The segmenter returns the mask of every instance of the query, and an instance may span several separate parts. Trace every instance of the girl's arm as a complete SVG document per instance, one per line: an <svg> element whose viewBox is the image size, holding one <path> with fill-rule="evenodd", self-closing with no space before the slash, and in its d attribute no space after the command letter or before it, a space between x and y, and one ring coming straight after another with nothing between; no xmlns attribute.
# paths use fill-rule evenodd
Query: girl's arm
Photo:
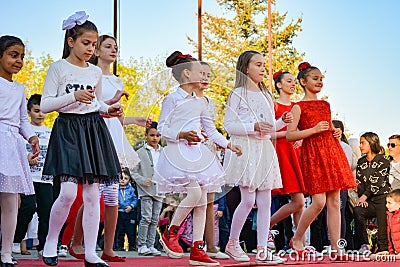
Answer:
<svg viewBox="0 0 400 267"><path fill-rule="evenodd" d="M163 138L169 141L174 142L179 142L179 129L174 128L170 121L172 116L171 115L175 107L174 100L170 95L164 99L162 103L161 112L159 118L158 127L157 129Z"/></svg>
<svg viewBox="0 0 400 267"><path fill-rule="evenodd" d="M45 81L43 90L43 94L41 100L41 105L40 105L42 112L47 113L57 110L73 103L77 101L75 98L74 91L58 97L58 88L60 80L59 69L58 71L53 63L49 68Z"/></svg>
<svg viewBox="0 0 400 267"><path fill-rule="evenodd" d="M200 120L204 130L208 138L218 145L226 149L229 143L229 142L222 134L218 132L215 126L214 121L208 112L205 110L201 115L201 116Z"/></svg>
<svg viewBox="0 0 400 267"><path fill-rule="evenodd" d="M227 104L224 120L224 127L227 132L231 135L247 135L255 132L254 127L254 122L241 120L239 116L239 112L244 112L248 113L252 111L248 111L249 107L240 107L240 103L246 100L242 99L234 89L231 93L228 98L228 106Z"/></svg>
<svg viewBox="0 0 400 267"><path fill-rule="evenodd" d="M151 124L151 119L148 118L143 116L133 116L131 117L120 117L120 118L122 125L126 125L135 124L139 126L145 127L149 127Z"/></svg>
<svg viewBox="0 0 400 267"><path fill-rule="evenodd" d="M28 118L27 107L26 95L24 91L24 88L21 88L22 92L23 90L22 99L19 109L20 111L20 133L24 138L25 140L29 141L30 138L34 136L36 136L34 131L33 130Z"/></svg>
<svg viewBox="0 0 400 267"><path fill-rule="evenodd" d="M382 193L381 189L385 186L387 186L388 178L390 167L390 161L383 157L382 158L378 163L378 168L374 170L376 171L370 175L371 179L367 179L367 183L365 187L365 191L363 193L366 197L367 198L374 195L381 194L383 194Z"/></svg>
<svg viewBox="0 0 400 267"><path fill-rule="evenodd" d="M299 130L297 129L298 125L300 119L301 111L300 107L298 105L294 105L291 112L292 112L293 116L293 122L288 125L286 137L289 142L296 141L302 139L304 139L313 135L321 132L326 131L329 129L329 122L325 121L321 121L314 126L314 127L303 130Z"/></svg>

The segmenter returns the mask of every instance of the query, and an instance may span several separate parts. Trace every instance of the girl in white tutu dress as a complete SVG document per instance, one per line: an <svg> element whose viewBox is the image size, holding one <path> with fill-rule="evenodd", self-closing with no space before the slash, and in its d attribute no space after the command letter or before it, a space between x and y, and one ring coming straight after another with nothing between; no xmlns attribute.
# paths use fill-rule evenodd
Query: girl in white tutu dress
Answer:
<svg viewBox="0 0 400 267"><path fill-rule="evenodd" d="M1 87L0 99L0 196L2 240L1 259L1 266L9 267L14 266L11 255L13 239L17 223L18 203L18 193L29 195L34 194L34 190L26 153L25 143L23 138L29 141L32 146L34 156L38 156L39 152L39 141L32 128L28 120L25 90L22 84L13 81L13 74L17 74L23 66L23 61L25 54L25 47L23 43L19 38L12 36L0 36L0 89Z"/></svg>
<svg viewBox="0 0 400 267"><path fill-rule="evenodd" d="M239 245L239 235L249 213L256 202L258 208L257 219L257 252L256 262L275 263L284 263L281 258L274 256L266 248L269 230L270 218L271 190L275 188L281 188L282 184L278 160L274 147L270 139L270 134L282 128L292 120L292 114L288 112L284 113L281 119L275 122L274 105L272 96L266 88L263 82L265 71L265 58L257 51L246 51L240 55L237 64L236 81L234 90L229 94L225 118L224 127L231 137L232 142L236 143L242 147L243 154L240 158L230 153L226 155L224 166L226 170L227 184L239 185L241 193L241 201L234 213L232 220L230 236L225 252L237 261L249 261L249 258Z"/></svg>
<svg viewBox="0 0 400 267"><path fill-rule="evenodd" d="M168 255L173 258L181 258L184 253L178 242L178 233L181 223L193 209L193 246L190 253L190 264L214 266L220 265L217 261L210 259L203 249L203 237L206 212L207 192L217 192L224 183L222 167L215 156L206 146L201 143L201 126L205 131L208 137L222 147L230 149L239 156L242 150L228 142L216 129L213 121L207 111L207 106L203 99L196 97L192 90L199 87L202 79L202 68L200 62L189 55L184 55L177 50L169 56L166 61L167 66L172 68L173 75L180 85L177 90L170 94L163 100L158 129L162 137L167 141L167 145L161 154L155 169L153 181L157 182L158 193L186 193L186 197L181 201L174 214L169 227L165 231L160 241Z"/></svg>

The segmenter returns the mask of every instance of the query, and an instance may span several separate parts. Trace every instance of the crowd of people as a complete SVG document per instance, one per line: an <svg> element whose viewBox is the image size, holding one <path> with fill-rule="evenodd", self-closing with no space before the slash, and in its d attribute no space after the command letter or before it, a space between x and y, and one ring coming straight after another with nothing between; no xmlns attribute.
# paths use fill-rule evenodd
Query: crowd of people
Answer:
<svg viewBox="0 0 400 267"><path fill-rule="evenodd" d="M0 36L0 133L1 151L0 156L1 266L13 267L16 262L11 251L29 255L25 240L29 226L38 223L36 247L46 265L57 266L59 258L68 254L84 261L84 266L109 267L108 262L123 262L127 259L115 253L122 250L137 251L140 256L160 256L162 251L172 258L181 258L189 252L189 265L218 266L220 260L232 258L237 261L250 261L249 253L256 253L255 262L265 264L282 264L287 259L273 252L288 251L303 256L325 252L338 261L347 259L346 250L357 250L362 254L400 254L400 134L388 137L388 156L376 133L366 132L357 140L345 138L343 122L332 119L329 102L318 99L324 76L318 68L306 62L299 64L297 77L288 71L277 71L273 76L279 98L275 99L264 83L266 58L258 51L244 51L237 60L235 84L227 99L224 123L225 136L215 128L216 104L204 91L210 86L212 66L176 50L165 60L178 84L178 88L163 99L158 123L145 117L125 117L119 100L129 97L120 78L109 71L117 56L118 49L115 37L107 35L99 36L95 25L82 10L63 21L65 35L63 57L49 66L42 94L34 94L26 101L24 86L12 79L23 67L25 47L19 37ZM135 152L122 127L127 124L134 124L143 128L145 142ZM51 129L43 125L46 114L53 111L60 113ZM304 89L304 98L294 103L290 98L295 92L297 83ZM367 224L377 224L377 237L372 239L367 230ZM100 258L95 251L99 246L103 251ZM341 238L347 241L347 248L341 245ZM161 137L167 146L160 146Z"/></svg>

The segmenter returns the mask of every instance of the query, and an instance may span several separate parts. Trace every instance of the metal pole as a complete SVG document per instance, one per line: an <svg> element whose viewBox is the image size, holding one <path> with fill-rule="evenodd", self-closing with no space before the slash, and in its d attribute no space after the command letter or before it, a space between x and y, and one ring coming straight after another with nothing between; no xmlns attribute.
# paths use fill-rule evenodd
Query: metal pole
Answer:
<svg viewBox="0 0 400 267"><path fill-rule="evenodd" d="M273 78L272 67L272 32L271 13L271 0L268 0L268 63L269 81L269 89L272 94L273 83L272 82Z"/></svg>
<svg viewBox="0 0 400 267"><path fill-rule="evenodd" d="M202 58L202 0L198 0L198 58L201 62Z"/></svg>
<svg viewBox="0 0 400 267"><path fill-rule="evenodd" d="M114 0L113 21L113 34L116 39L117 39L118 27L118 0ZM115 60L115 62L113 64L113 74L116 75L117 73L117 60Z"/></svg>

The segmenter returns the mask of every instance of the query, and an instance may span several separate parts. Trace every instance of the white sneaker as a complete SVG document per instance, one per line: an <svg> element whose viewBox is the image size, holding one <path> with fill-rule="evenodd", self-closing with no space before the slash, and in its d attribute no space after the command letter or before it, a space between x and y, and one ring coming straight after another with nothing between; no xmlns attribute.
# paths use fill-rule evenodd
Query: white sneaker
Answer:
<svg viewBox="0 0 400 267"><path fill-rule="evenodd" d="M229 239L225 249L225 253L231 257L236 261L241 261L246 262L250 261L250 259L247 255L242 249L240 245L238 240Z"/></svg>
<svg viewBox="0 0 400 267"><path fill-rule="evenodd" d="M58 253L58 257L67 257L68 255L68 247L64 245L61 245L59 250Z"/></svg>
<svg viewBox="0 0 400 267"><path fill-rule="evenodd" d="M229 259L230 257L226 254L220 251L216 252L218 253L208 252L207 251L208 256L213 259Z"/></svg>
<svg viewBox="0 0 400 267"><path fill-rule="evenodd" d="M275 255L266 247L260 251L258 251L256 257L255 262L258 263L264 263L272 265L279 264L283 264L285 261L285 259Z"/></svg>
<svg viewBox="0 0 400 267"><path fill-rule="evenodd" d="M12 253L19 254L21 253L20 243L13 243L12 249Z"/></svg>
<svg viewBox="0 0 400 267"><path fill-rule="evenodd" d="M149 250L151 251L151 255L156 256L161 256L161 252L155 248L154 247L150 247Z"/></svg>
<svg viewBox="0 0 400 267"><path fill-rule="evenodd" d="M274 237L279 234L279 231L277 230L270 230L269 233L268 237L267 246L270 250L275 250L276 246L275 248Z"/></svg>
<svg viewBox="0 0 400 267"><path fill-rule="evenodd" d="M138 252L139 255L144 256L152 254L151 250L149 248L148 249L146 245L142 245L144 246L139 247Z"/></svg>

